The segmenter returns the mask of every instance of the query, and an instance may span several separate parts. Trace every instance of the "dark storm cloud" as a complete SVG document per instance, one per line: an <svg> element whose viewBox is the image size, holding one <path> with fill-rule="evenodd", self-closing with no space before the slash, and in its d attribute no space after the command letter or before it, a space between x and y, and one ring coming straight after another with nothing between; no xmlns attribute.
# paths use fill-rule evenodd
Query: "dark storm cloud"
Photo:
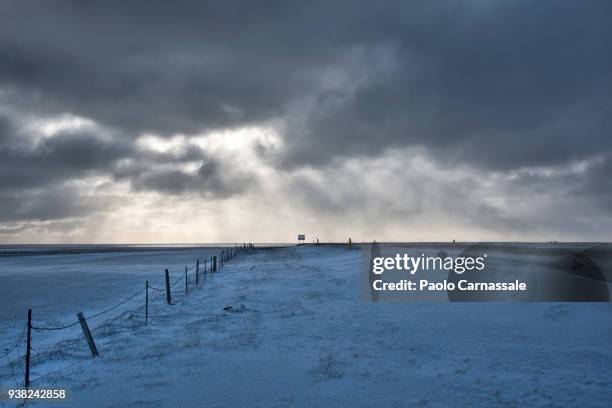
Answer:
<svg viewBox="0 0 612 408"><path fill-rule="evenodd" d="M7 130L4 134L0 131L2 142L0 146L0 191L26 190L32 188L53 187L66 181L77 179L93 174L109 171L115 161L129 154L131 146L121 141L115 141L111 142L103 140L94 132L83 131L60 133L40 141L37 145L29 146L24 146L23 139L27 136L13 133L10 124L4 126Z"/></svg>
<svg viewBox="0 0 612 408"><path fill-rule="evenodd" d="M279 114L284 104L301 95L310 84L307 71L312 67L307 58L301 58L288 47L285 51L268 47L269 42L274 42L274 15L263 7L248 3L222 2L207 5L201 2L187 3L177 7L168 3L152 4L148 2L83 4L15 3L4 4L0 42L0 83L18 88L23 92L31 92L45 101L44 109L63 109L93 118L98 121L137 131L144 130L170 132L198 130L205 127L216 127L255 121ZM253 25L247 22L253 17Z"/></svg>
<svg viewBox="0 0 612 408"><path fill-rule="evenodd" d="M612 37L611 8L608 2L400 2L377 5L372 2L277 2L259 3L232 1L208 3L201 2L153 3L7 2L3 4L0 43L0 83L37 96L41 108L67 110L132 132L149 131L174 132L240 125L287 116L287 107L310 95L320 102L305 113L305 128L287 130L289 163L318 163L339 155L375 153L386 147L417 144L441 150L449 157L500 168L558 162L609 149L612 55L607 48ZM330 68L344 70L345 57L356 49L387 49L393 58L389 70L371 78L333 108L324 102L336 93L321 88L320 79ZM373 61L365 60L355 69L366 72Z"/></svg>
<svg viewBox="0 0 612 408"><path fill-rule="evenodd" d="M471 7L458 6L441 9L435 7L418 9L394 27L398 30L390 39L396 65L381 78L375 78L361 87L345 102L332 109L327 101L335 95L319 95L321 109L313 109L304 136L293 145L294 158L303 162L321 161L339 153L376 153L390 146L417 144L434 149L443 157L493 168L506 169L520 166L555 164L572 159L588 157L611 149L612 107L612 54L606 51L612 32L610 7L561 2L520 4L516 2L495 5L489 2Z"/></svg>
<svg viewBox="0 0 612 408"><path fill-rule="evenodd" d="M49 138L45 138L35 143L30 140L30 136L17 130L7 118L0 116L0 223L26 221L44 221L85 216L107 208L111 201L101 192L95 197L83 194L80 189L68 184L88 176L109 173L114 163L132 152L132 147L121 141L104 140L94 132L83 131L73 132L61 132ZM18 232L25 227L11 226L3 233Z"/></svg>
<svg viewBox="0 0 612 408"><path fill-rule="evenodd" d="M276 121L283 123L284 149L273 164L284 171L307 165L324 170L334 159L377 155L396 147L419 146L448 166L466 164L485 171L507 171L528 166L560 166L598 156L605 158L601 165L574 177L569 184L594 200L609 197L601 181L611 177L609 159L612 149L612 54L609 50L612 33L612 4L604 1L508 2L370 2L264 2L236 1L212 2L32 2L8 1L0 4L0 102L25 113L50 115L68 113L88 118L116 133L110 141L93 132L59 134L35 147L18 149L14 127L0 116L0 190L13 192L100 174L131 183L134 190L179 194L197 191L209 197L226 197L244 191L254 180L249 177L233 177L218 169L224 164L195 147L179 153L152 153L137 148L133 141L145 131L164 135L244 126ZM201 169L193 174L172 166L187 161L201 161ZM556 189L555 179L544 180L542 189ZM312 201L315 208L338 204Z"/></svg>
<svg viewBox="0 0 612 408"><path fill-rule="evenodd" d="M17 194L10 192L0 192L0 222L43 221L85 216L106 209L111 200L103 196L94 197L81 195L78 189L62 186L58 186L52 189L21 191Z"/></svg>
<svg viewBox="0 0 612 408"><path fill-rule="evenodd" d="M131 180L133 188L138 191L143 191L152 190L170 194L195 193L202 195L207 198L225 198L242 192L248 188L255 179L248 175L228 175L223 173L219 168L219 164L212 159L208 159L195 173L178 170L154 169L150 171L143 171L138 174L132 176Z"/></svg>
<svg viewBox="0 0 612 408"><path fill-rule="evenodd" d="M240 192L247 187L245 178L235 177L218 170L218 163L193 144L175 152L159 152L140 149L124 135L112 134L100 129L61 131L48 138L38 135L39 140L33 139L31 134L19 129L6 117L0 115L0 222L12 222L30 220L42 221L88 215L106 208L113 201L104 196L105 191L98 191L96 197L82 194L82 188L72 184L91 176L103 176L118 181L127 181L135 191L149 190L170 194L194 193L210 197L227 197ZM167 168L195 161L205 161L196 174Z"/></svg>

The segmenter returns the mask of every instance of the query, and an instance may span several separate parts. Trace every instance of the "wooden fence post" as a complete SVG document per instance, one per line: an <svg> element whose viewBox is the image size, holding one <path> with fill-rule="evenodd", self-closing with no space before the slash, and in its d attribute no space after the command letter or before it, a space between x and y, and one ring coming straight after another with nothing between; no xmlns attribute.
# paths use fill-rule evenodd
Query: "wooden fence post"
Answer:
<svg viewBox="0 0 612 408"><path fill-rule="evenodd" d="M207 262L206 257L204 260L204 278L206 278Z"/></svg>
<svg viewBox="0 0 612 408"><path fill-rule="evenodd" d="M93 358L99 357L99 353L98 352L92 336L84 316L80 311L77 315L84 335L86 339L91 352Z"/></svg>
<svg viewBox="0 0 612 408"><path fill-rule="evenodd" d="M32 326L31 322L32 318L32 310L28 308L27 336L26 354L25 369L25 387L28 388L30 384L30 367L31 345L31 330Z"/></svg>
<svg viewBox="0 0 612 408"><path fill-rule="evenodd" d="M166 294L167 304L172 304L171 298L170 285L169 277L169 273L168 269L165 269L165 276L166 290Z"/></svg>
<svg viewBox="0 0 612 408"><path fill-rule="evenodd" d="M145 300L145 325L148 325L148 297L149 299L148 293L149 283L148 285L148 280L146 280Z"/></svg>
<svg viewBox="0 0 612 408"><path fill-rule="evenodd" d="M188 292L188 270L186 265L185 267L185 293L187 296Z"/></svg>
<svg viewBox="0 0 612 408"><path fill-rule="evenodd" d="M196 285L199 285L199 257L196 261Z"/></svg>
<svg viewBox="0 0 612 408"><path fill-rule="evenodd" d="M215 256L213 256L212 263L212 272L215 273L217 268L217 257Z"/></svg>

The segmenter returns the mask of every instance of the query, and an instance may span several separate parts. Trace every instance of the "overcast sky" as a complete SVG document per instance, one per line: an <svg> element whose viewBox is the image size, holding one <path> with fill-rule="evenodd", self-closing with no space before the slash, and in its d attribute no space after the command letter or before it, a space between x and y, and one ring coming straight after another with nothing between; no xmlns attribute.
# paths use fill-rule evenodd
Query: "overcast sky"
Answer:
<svg viewBox="0 0 612 408"><path fill-rule="evenodd" d="M440 1L361 2L321 1L112 2L10 1L0 2L0 243L60 242L292 242L298 233L307 233L307 240L443 240L612 240L612 3L608 1L479 1L466 2Z"/></svg>

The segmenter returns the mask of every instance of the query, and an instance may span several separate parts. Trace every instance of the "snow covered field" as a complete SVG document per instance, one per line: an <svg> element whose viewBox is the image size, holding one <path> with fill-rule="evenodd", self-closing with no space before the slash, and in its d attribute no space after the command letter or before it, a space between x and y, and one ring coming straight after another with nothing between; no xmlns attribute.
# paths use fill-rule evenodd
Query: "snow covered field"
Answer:
<svg viewBox="0 0 612 408"><path fill-rule="evenodd" d="M180 283L175 289L175 304L167 307L161 294L151 292L150 324L145 326L141 297L90 323L102 359L92 360L78 327L58 332L34 332L33 337L34 359L33 378L44 377L32 387L66 388L69 399L46 404L38 402L32 406L95 407L394 407L418 406L437 407L458 406L609 407L612 402L612 306L608 303L373 303L363 300L360 267L361 251L332 246L304 246L254 251L237 257L186 296ZM177 278L186 264L205 254L201 250L123 254L93 254L8 258L0 260L0 326L2 333L0 352L14 343L25 322L27 307L33 307L35 323L53 325L73 322L76 311L95 312L141 289L146 278L161 288L164 266ZM0 372L3 388L23 379L19 350L0 360Z"/></svg>

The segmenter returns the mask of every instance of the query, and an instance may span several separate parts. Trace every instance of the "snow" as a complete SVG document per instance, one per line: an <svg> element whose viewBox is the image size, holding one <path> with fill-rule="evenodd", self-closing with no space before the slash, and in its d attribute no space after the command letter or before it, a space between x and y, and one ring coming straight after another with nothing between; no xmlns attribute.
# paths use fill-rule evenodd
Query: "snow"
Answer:
<svg viewBox="0 0 612 408"><path fill-rule="evenodd" d="M435 407L516 406L609 407L612 400L612 309L609 303L371 303L362 298L361 251L340 246L303 246L254 251L240 255L186 296L182 283L174 287L175 305L167 306L162 293L151 292L150 323L145 327L141 297L90 323L102 359L91 359L78 325L73 332L34 332L32 346L42 348L33 368L33 379L48 374L32 386L66 388L70 397L62 403L36 403L32 406L93 407L393 407L420 406ZM75 311L96 312L142 288L146 278L161 287L163 267L170 267L176 279L188 261L203 255L202 250L127 254L92 254L2 259L2 327L8 329L2 337L2 348L14 342L29 306L41 325L73 322ZM10 386L15 378L4 368L0 368L3 387ZM78 273L86 263L87 273ZM28 273L15 271L26 266Z"/></svg>

